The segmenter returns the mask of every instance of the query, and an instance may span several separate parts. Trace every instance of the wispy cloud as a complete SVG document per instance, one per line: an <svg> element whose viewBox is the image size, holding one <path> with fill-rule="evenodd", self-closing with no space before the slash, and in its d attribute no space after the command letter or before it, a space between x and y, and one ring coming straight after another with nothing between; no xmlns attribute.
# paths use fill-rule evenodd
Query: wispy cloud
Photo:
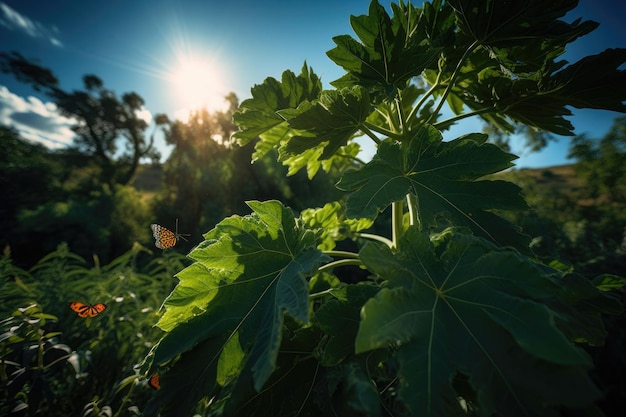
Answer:
<svg viewBox="0 0 626 417"><path fill-rule="evenodd" d="M53 26L49 28L39 22L33 20L21 14L9 6L2 2L0 2L0 25L1 25L10 30L20 31L33 38L42 38L47 40L53 45L57 47L62 47L63 45L58 37L59 29Z"/></svg>
<svg viewBox="0 0 626 417"><path fill-rule="evenodd" d="M50 102L45 103L35 97L23 98L11 92L4 86L0 86L0 125L13 127L26 139L41 143L50 148L61 148L71 144L75 134L70 128L78 122L60 114L57 110L56 105Z"/></svg>

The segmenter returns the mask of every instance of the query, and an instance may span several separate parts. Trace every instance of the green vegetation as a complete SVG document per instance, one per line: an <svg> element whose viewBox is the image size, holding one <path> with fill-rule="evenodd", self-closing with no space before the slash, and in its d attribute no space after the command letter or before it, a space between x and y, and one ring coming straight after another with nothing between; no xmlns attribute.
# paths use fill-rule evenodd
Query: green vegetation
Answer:
<svg viewBox="0 0 626 417"><path fill-rule="evenodd" d="M159 116L155 120L174 150L163 167L137 165L131 156L118 160L93 153L103 143L108 150L132 136L149 157L141 123L119 126L109 120L82 118L103 127L101 136L81 135L77 147L53 152L24 141L13 129L1 128L1 193L15 197L1 208L4 254L0 262L0 413L8 415L319 416L526 416L613 415L626 399L625 267L626 263L623 175L625 120L619 118L609 136L596 141L579 136L571 142L578 178L564 168L510 172L516 157L492 143L483 132L447 138L447 128L466 117L479 117L501 135L527 128L538 147L547 134L573 134L566 105L626 112L625 49L608 50L570 65L558 59L568 43L596 28L593 22L559 20L577 4L573 1L511 3L458 0L391 5L391 15L374 0L367 15L350 18L358 40L346 35L333 38L337 46L327 55L347 72L325 91L318 76L305 63L299 75L289 70L252 88L252 97L240 103L232 94L227 112L199 111L186 123ZM66 99L83 97L102 111L113 103L122 113L143 102L133 93L118 100L94 76L85 77L85 92L66 93L58 87L51 72L15 54L1 54L1 69L44 89L62 105ZM156 222L170 228L179 217L181 232L193 234L173 250L153 252L148 224ZM80 318L67 305L73 301L109 306L95 317ZM371 162L358 159L360 136L371 139L377 150ZM153 391L146 382L158 373L161 388ZM32 183L35 194L22 191L23 182ZM442 121L444 105L453 115Z"/></svg>
<svg viewBox="0 0 626 417"><path fill-rule="evenodd" d="M100 265L96 257L94 266L87 266L85 260L70 252L65 244L56 249L27 270L15 267L6 253L0 261L0 343L2 389L0 393L0 415L86 415L88 409L98 416L107 407L126 416L128 407L144 404L150 394L150 389L139 383L141 379L134 368L161 332L152 326L158 314L163 298L174 286L173 274L188 263L183 256L175 252L165 252L162 257L150 259L148 251L139 245L106 265ZM67 307L73 301L92 303L105 302L108 307L105 313L93 318L81 319Z"/></svg>

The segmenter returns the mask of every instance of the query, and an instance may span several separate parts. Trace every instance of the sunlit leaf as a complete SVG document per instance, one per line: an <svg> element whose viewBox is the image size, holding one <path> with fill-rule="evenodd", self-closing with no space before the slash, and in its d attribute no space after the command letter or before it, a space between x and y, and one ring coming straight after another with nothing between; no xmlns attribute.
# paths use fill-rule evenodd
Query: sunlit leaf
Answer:
<svg viewBox="0 0 626 417"><path fill-rule="evenodd" d="M434 47L424 38L420 38L416 27L419 23L420 9L410 4L403 4L399 7L395 7L393 19L377 1L371 1L368 15L351 16L351 24L360 42L347 35L337 36L332 39L337 46L326 53L330 59L347 71L346 75L330 84L338 88L347 87L357 84L378 92L385 96L396 95L396 88L404 88L411 78L417 76L438 57L440 50Z"/></svg>
<svg viewBox="0 0 626 417"><path fill-rule="evenodd" d="M307 209L301 212L301 217L304 223L311 229L317 229L321 232L320 240L321 242L319 248L323 250L331 250L335 248L336 242L349 238L355 238L357 232L371 227L374 222L370 219L363 218L359 219L350 219L345 217L345 207L338 202L326 203L322 208L314 209Z"/></svg>
<svg viewBox="0 0 626 417"><path fill-rule="evenodd" d="M277 114L278 110L294 109L305 102L317 99L322 89L320 78L305 63L299 76L288 70L283 72L281 82L269 76L262 84L254 86L251 90L252 98L243 101L240 105L239 109L233 116L235 122L241 129L232 136L243 145L262 135L261 142L272 139L272 146L278 145L276 138L284 137L284 119ZM263 155L257 148L257 159ZM257 143L257 147L263 146Z"/></svg>
<svg viewBox="0 0 626 417"><path fill-rule="evenodd" d="M328 258L316 249L317 242L312 232L298 226L291 210L276 201L260 202L248 202L254 213L245 217L233 216L224 220L204 236L208 239L188 255L197 262L181 273L181 281L167 300L165 313L159 325L169 331L151 353L149 368L165 363L183 354L182 358L167 374L161 383L165 387L169 378L177 378L182 368L191 382L173 384L170 390L189 404L194 404L200 399L199 395L216 387L215 380L218 376L222 383L237 375L239 369L251 373L254 387L258 392L274 371L283 330L283 314L287 314L301 324L309 323L309 303L306 277L315 273L319 265ZM185 364L185 358L193 358L194 364ZM167 404L170 397L162 397Z"/></svg>
<svg viewBox="0 0 626 417"><path fill-rule="evenodd" d="M337 90L326 90L322 92L318 101L301 105L298 109L282 111L278 113L287 120L289 127L306 134L293 136L288 142L285 150L292 154L298 154L308 149L316 147L324 143L323 147L324 151L319 158L324 159L330 157L342 146L346 145L348 140L352 138L372 110L372 105L367 91L363 87L355 86L354 87Z"/></svg>

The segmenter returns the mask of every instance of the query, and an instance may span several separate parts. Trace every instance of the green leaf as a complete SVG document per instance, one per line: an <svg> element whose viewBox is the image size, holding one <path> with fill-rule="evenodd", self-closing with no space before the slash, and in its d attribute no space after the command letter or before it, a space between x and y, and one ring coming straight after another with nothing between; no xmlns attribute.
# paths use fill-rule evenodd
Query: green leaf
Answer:
<svg viewBox="0 0 626 417"><path fill-rule="evenodd" d="M338 36L333 38L337 47L327 52L328 57L347 71L346 75L330 84L338 88L347 87L357 84L381 93L385 96L395 95L398 88L404 88L412 77L417 76L436 59L441 49L432 47L425 37L420 37L417 28L419 23L420 9L408 4L401 3L399 7L394 7L395 15L391 18L377 0L370 2L369 15L351 16L351 25L361 42L347 35Z"/></svg>
<svg viewBox="0 0 626 417"><path fill-rule="evenodd" d="M318 101L311 103L305 103L296 109L282 111L278 113L287 120L289 127L303 133L294 136L288 141L285 151L291 154L298 154L310 149L320 146L324 149L319 159L325 159L331 156L342 146L346 145L358 130L364 121L373 109L368 93L364 88L357 86L353 87L337 90L326 90L322 92Z"/></svg>
<svg viewBox="0 0 626 417"><path fill-rule="evenodd" d="M381 409L379 393L377 388L373 383L370 377L361 366L353 362L351 362L340 368L342 372L343 394L345 401L340 410L342 416L347 415L354 415L372 417L377 417L381 415Z"/></svg>
<svg viewBox="0 0 626 417"><path fill-rule="evenodd" d="M315 317L321 329L329 338L319 350L320 354L320 362L325 366L337 365L346 357L354 354L355 340L359 326L361 309L367 300L374 296L379 291L377 286L362 284L346 286L338 290L334 290L331 294L338 296L341 292L341 298L330 300L322 305L315 313Z"/></svg>
<svg viewBox="0 0 626 417"><path fill-rule="evenodd" d="M570 24L557 19L565 16L568 12L575 8L578 2L573 0L556 0L547 4L540 0L532 0L523 2L505 3L495 0L450 0L446 2L454 9L459 27L463 33L482 44L493 46L509 47L522 44L526 46L540 47L541 43L549 45L549 49L554 50L558 44L550 41L555 39L564 44L590 32L597 27L597 23L576 21ZM524 42L519 41L524 38Z"/></svg>
<svg viewBox="0 0 626 417"><path fill-rule="evenodd" d="M290 176L295 174L301 169L306 167L308 179L312 179L321 167L326 172L333 170L340 172L344 172L349 167L353 166L355 160L360 150L359 144L355 142L351 142L345 146L340 147L333 155L321 161L321 156L324 151L325 144L305 150L298 154L291 154L284 150L286 146L282 146L279 151L280 152L279 159L283 164L289 167L287 175Z"/></svg>
<svg viewBox="0 0 626 417"><path fill-rule="evenodd" d="M626 277L623 277L611 274L604 274L597 277L593 281L596 287L601 291L609 291L623 288L626 284Z"/></svg>
<svg viewBox="0 0 626 417"><path fill-rule="evenodd" d="M242 145L260 137L261 141L256 144L258 159L265 153L260 152L263 142L268 141L272 148L279 143L279 139L285 137L284 119L277 114L278 110L293 109L305 102L317 99L322 90L321 79L304 63L301 74L297 76L289 70L283 72L281 82L269 76L261 85L255 85L251 90L252 98L243 101L240 105L239 109L233 116L234 121L238 125L240 130L232 135Z"/></svg>
<svg viewBox="0 0 626 417"><path fill-rule="evenodd" d="M626 49L608 49L599 54L586 57L560 71L544 82L546 90L555 90L548 97L554 101L558 100L568 105L578 108L588 108L609 110L626 113L626 106L624 98L626 94L626 70L619 70L626 62Z"/></svg>
<svg viewBox="0 0 626 417"><path fill-rule="evenodd" d="M345 207L339 202L326 203L322 208L312 209L306 209L301 212L301 218L305 225L311 230L318 229L321 233L320 238L321 242L319 246L320 250L331 250L335 248L337 242L349 238L356 239L356 233L362 230L370 228L374 222L370 219L348 219L345 215Z"/></svg>
<svg viewBox="0 0 626 417"><path fill-rule="evenodd" d="M276 201L260 202L247 202L254 212L246 217L234 216L226 219L205 235L206 241L196 247L189 256L197 262L180 273L181 281L165 302L166 312L158 325L168 331L151 353L151 369L181 355L194 358L196 369L187 377L193 380L187 384L171 386L178 399L201 394L207 395L206 387L214 387L216 377L223 383L236 375L241 368L252 375L254 387L259 392L274 370L283 332L283 314L287 314L301 324L309 323L309 303L306 277L313 275L321 263L330 259L315 248L318 244L313 233L297 225L291 210ZM178 361L168 373L178 374ZM205 387L201 390L186 388L189 384ZM182 364L181 368L190 373L187 365ZM197 401L202 397L194 398L187 402ZM200 353L197 349L205 349L206 353Z"/></svg>
<svg viewBox="0 0 626 417"><path fill-rule="evenodd" d="M448 415L462 410L458 403L459 392L453 381L458 374L465 376L475 394L475 407L482 415L557 415L548 407L567 406L575 407L591 403L600 395L585 374L591 363L585 352L573 345L555 325L555 313L544 304L544 300L560 296L561 287L537 266L516 252L499 249L481 239L448 231L430 240L428 235L419 233L416 228L409 228L400 240L396 255L383 245L366 244L360 255L367 268L389 282L387 287L363 306L356 342L357 353L394 345L399 362L399 396L413 415Z"/></svg>
<svg viewBox="0 0 626 417"><path fill-rule="evenodd" d="M453 225L470 227L474 233L500 245L512 245L526 252L530 238L521 234L515 225L489 211L493 209L514 210L527 209L526 204L520 194L520 188L512 183L500 181L475 180L481 177L510 167L515 156L505 152L493 144L485 143L486 135L470 134L448 142L443 142L440 132L431 127L424 127L414 133L407 147L389 140L382 142L375 157L361 169L344 173L337 187L350 192L347 201L347 216L352 217L373 217L395 201L401 200L409 193L416 195L418 200L418 214L424 227L443 227Z"/></svg>
<svg viewBox="0 0 626 417"><path fill-rule="evenodd" d="M603 314L620 315L625 310L618 295L610 292L611 288L596 287L592 281L577 274L555 272L553 275L560 279L563 289L561 297L552 300L548 303L552 309L557 312L557 324L570 340L579 343L586 343L592 346L603 346L607 333L604 325Z"/></svg>

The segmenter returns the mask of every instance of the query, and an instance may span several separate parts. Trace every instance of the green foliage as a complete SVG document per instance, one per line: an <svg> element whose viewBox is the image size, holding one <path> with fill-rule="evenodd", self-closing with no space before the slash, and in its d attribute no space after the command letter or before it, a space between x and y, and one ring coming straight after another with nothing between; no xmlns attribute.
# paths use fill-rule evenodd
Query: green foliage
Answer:
<svg viewBox="0 0 626 417"><path fill-rule="evenodd" d="M624 169L626 162L626 117L616 118L609 132L601 139L593 140L583 136L575 137L570 147L569 157L577 160L577 172L587 180L592 198L598 198L601 194L610 197L610 202L626 203L626 173Z"/></svg>
<svg viewBox="0 0 626 417"><path fill-rule="evenodd" d="M133 178L142 158L158 159L160 155L153 147L153 137L147 142L144 131L149 124L139 116L144 104L143 98L133 92L124 94L118 98L114 92L105 88L102 80L94 75L83 76L83 90L67 92L60 88L58 80L51 71L35 62L30 61L17 52L6 53L2 52L0 56L0 71L13 75L20 81L31 84L33 88L46 94L57 106L61 113L77 122L73 129L77 135L74 142L74 148L100 169L100 181L112 187L116 184L127 185ZM127 142L121 152L120 142Z"/></svg>
<svg viewBox="0 0 626 417"><path fill-rule="evenodd" d="M237 106L237 98L231 94L231 108L224 112L209 113L205 108L190 115L189 121L161 121L167 142L175 146L164 167L164 189L153 202L156 218L163 219L181 218L181 230L208 230L226 216L233 213L246 213L247 207L243 202L250 199L282 199L297 209L307 207L320 199L338 197L338 192L331 187L337 178L336 170L328 169L312 181L307 181L303 172L286 178L286 169L275 161L276 151L270 150L263 154L257 152L254 165L249 163L254 150L251 144L239 146L230 140L235 128L232 124L232 115Z"/></svg>
<svg viewBox="0 0 626 417"><path fill-rule="evenodd" d="M152 326L158 314L164 296L173 288L172 275L186 265L185 259L173 251L154 259L147 258L147 250L137 246L108 264L100 265L96 257L96 266L87 267L84 259L70 252L65 244L56 249L27 271L14 266L8 256L3 257L0 264L2 335L0 340L2 395L0 399L0 409L3 415L22 415L27 412L31 415L81 415L89 410L93 413L107 409L120 411L145 402L151 393L134 368L162 332ZM68 303L75 301L90 303L104 303L109 307L97 317L82 319L69 309Z"/></svg>
<svg viewBox="0 0 626 417"><path fill-rule="evenodd" d="M67 242L74 252L87 259L97 252L103 260L107 261L129 250L135 241L148 242L150 237L145 225L150 223L149 208L136 190L129 186L103 184L100 180L100 172L94 164L72 150L51 151L42 146L28 142L11 129L0 127L0 194L8 196L0 208L0 227L2 231L0 245L12 247L14 261L23 266L30 267L41 257L52 251L62 242Z"/></svg>
<svg viewBox="0 0 626 417"><path fill-rule="evenodd" d="M0 399L0 411L5 415L18 415L29 409L37 411L44 402L53 403L54 399L50 380L53 375L63 378L65 373L64 365L72 364L72 351L67 345L59 343L57 337L61 332L49 331L49 324L59 320L54 316L42 312L37 303L30 306L18 309L11 315L0 322L0 343L0 355L1 363L0 372L2 385L7 387Z"/></svg>
<svg viewBox="0 0 626 417"><path fill-rule="evenodd" d="M563 409L581 409L597 415L600 392L588 374L595 364L582 346L602 346L607 334L604 315L620 315L624 308L619 296L626 279L606 274L593 281L557 261L542 263L529 248L530 238L505 217L529 209L517 185L488 176L509 168L516 157L487 142L487 136L473 133L445 141L440 132L464 117L479 116L494 128L510 132L518 124L559 134L571 134L567 105L623 111L625 72L618 69L626 60L626 50L609 50L571 65L557 60L568 43L596 28L594 22L565 23L559 19L575 6L575 1L507 3L459 1L391 5L392 16L374 0L367 15L350 18L358 40L346 35L334 38L337 47L327 53L347 74L331 83L335 89L322 91L318 77L305 63L299 76L286 70L280 81L270 78L252 88L252 98L244 101L233 117L240 130L232 136L244 145L256 139L254 159L275 153L291 174L306 168L310 179L323 170L338 169L345 197L316 209L300 210L299 216L279 201L248 202L252 214L231 216L216 225L188 256L195 262L177 274L180 283L164 302L165 311L157 324L165 333L141 366L145 376L159 372L162 387L146 408L146 415L184 416L196 413L214 416L251 415L363 415L367 416L520 415L558 416ZM354 138L370 137L378 150L368 164L356 158ZM379 213L391 210L391 237L364 231L382 220ZM367 274L361 278L341 279L340 267ZM438 120L444 103L453 111L452 119ZM358 251L336 250L351 238ZM604 76L589 76L595 66Z"/></svg>

